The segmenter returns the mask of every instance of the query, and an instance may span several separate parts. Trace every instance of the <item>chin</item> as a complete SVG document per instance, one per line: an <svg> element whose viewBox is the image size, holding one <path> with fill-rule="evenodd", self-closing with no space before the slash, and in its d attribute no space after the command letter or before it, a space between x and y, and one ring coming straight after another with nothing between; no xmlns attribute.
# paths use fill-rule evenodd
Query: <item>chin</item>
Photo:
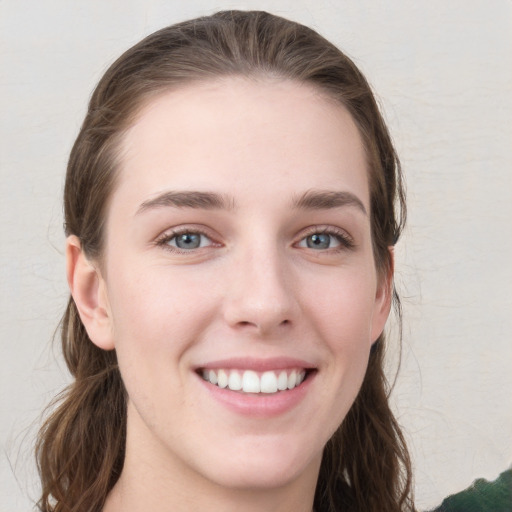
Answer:
<svg viewBox="0 0 512 512"><path fill-rule="evenodd" d="M267 490L283 488L290 484L300 477L303 472L295 468L288 468L284 471L273 467L271 461L265 465L256 467L249 464L242 470L238 471L233 471L227 470L216 473L213 477L217 484L225 488L240 490Z"/></svg>
<svg viewBox="0 0 512 512"><path fill-rule="evenodd" d="M275 489L284 487L305 475L318 474L322 453L315 455L305 453L305 445L296 443L293 447L287 446L284 442L278 447L273 446L265 447L261 446L256 449L233 453L232 458L224 457L216 463L214 467L210 468L210 479L223 487L242 490Z"/></svg>

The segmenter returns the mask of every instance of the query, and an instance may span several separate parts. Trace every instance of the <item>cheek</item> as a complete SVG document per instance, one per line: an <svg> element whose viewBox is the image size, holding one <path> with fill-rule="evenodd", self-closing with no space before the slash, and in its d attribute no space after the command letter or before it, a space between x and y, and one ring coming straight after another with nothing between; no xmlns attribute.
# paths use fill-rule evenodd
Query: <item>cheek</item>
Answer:
<svg viewBox="0 0 512 512"><path fill-rule="evenodd" d="M373 281L360 278L356 275L348 278L331 281L325 288L325 293L317 293L311 300L312 307L316 310L317 324L334 351L343 350L355 350L371 344L371 330L375 301L375 287Z"/></svg>
<svg viewBox="0 0 512 512"><path fill-rule="evenodd" d="M375 300L375 288L373 279L363 279L354 274L351 278L340 279L338 287L332 284L328 287L329 293L315 295L314 305L317 319L316 325L322 339L329 353L329 365L326 369L336 395L336 400L338 404L336 408L342 414L337 419L336 428L352 404L359 390L365 375L372 342L372 323Z"/></svg>
<svg viewBox="0 0 512 512"><path fill-rule="evenodd" d="M164 410L160 405L162 400L178 405L184 397L183 385L187 370L187 356L189 348L200 340L205 324L211 318L215 300L204 292L204 287L198 282L181 279L179 274L156 268L146 267L142 273L131 272L131 266L126 264L113 270L109 275L110 281L109 292L115 348L123 381L131 401L141 416L157 422L166 421L162 416Z"/></svg>
<svg viewBox="0 0 512 512"><path fill-rule="evenodd" d="M135 262L125 261L122 266L113 269L109 275L109 300L117 333L121 333L120 329L124 329L129 334L144 329L155 334L160 329L171 337L174 330L193 325L190 320L198 310L209 306L203 280L198 276L193 279L178 270L166 268L162 265L149 265Z"/></svg>
<svg viewBox="0 0 512 512"><path fill-rule="evenodd" d="M109 292L114 340L120 364L137 365L141 373L150 373L156 369L172 362L180 362L183 355L190 346L196 342L215 311L216 301L213 294L208 294L202 279L188 279L179 272L171 272L168 268L145 266L143 272L132 272L133 265L126 264L111 271L110 275Z"/></svg>

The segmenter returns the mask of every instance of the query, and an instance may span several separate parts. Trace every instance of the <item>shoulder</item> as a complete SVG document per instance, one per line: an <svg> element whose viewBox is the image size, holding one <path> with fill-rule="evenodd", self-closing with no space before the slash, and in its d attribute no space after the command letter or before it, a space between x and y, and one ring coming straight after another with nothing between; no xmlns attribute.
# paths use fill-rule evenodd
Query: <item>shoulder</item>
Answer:
<svg viewBox="0 0 512 512"><path fill-rule="evenodd" d="M512 512L512 468L500 474L496 480L492 482L482 479L477 480L466 490L450 496L443 500L442 504L431 512Z"/></svg>

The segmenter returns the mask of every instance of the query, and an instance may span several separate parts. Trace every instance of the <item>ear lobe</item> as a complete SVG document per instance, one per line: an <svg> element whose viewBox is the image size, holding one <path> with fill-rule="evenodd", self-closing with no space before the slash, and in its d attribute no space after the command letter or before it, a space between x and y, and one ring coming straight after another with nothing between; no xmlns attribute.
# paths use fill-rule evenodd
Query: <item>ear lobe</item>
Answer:
<svg viewBox="0 0 512 512"><path fill-rule="evenodd" d="M388 249L390 256L389 264L385 274L380 277L376 293L374 313L372 321L371 339L373 344L379 337L383 331L390 312L393 294L394 259L394 249L391 245Z"/></svg>
<svg viewBox="0 0 512 512"><path fill-rule="evenodd" d="M73 299L76 305L82 322L92 342L103 350L114 350L114 342L112 334L112 323L105 282L98 268L89 261L82 250L80 240L74 234L66 239L66 262L68 283Z"/></svg>

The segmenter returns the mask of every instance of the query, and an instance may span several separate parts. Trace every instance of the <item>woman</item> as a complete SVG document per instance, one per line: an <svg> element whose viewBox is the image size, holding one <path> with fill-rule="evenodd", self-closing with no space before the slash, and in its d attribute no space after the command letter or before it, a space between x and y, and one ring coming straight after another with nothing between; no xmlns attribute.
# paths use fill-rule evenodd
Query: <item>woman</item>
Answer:
<svg viewBox="0 0 512 512"><path fill-rule="evenodd" d="M412 510L410 463L402 435L388 405L386 380L383 373L384 327L393 297L393 248L404 225L405 207L398 159L367 82L352 61L311 29L266 13L234 11L177 24L149 36L117 59L98 84L69 160L65 191L68 279L72 295L62 323L63 351L74 381L42 429L37 450L43 491L39 506L44 511L224 510L267 511L381 511Z"/></svg>

